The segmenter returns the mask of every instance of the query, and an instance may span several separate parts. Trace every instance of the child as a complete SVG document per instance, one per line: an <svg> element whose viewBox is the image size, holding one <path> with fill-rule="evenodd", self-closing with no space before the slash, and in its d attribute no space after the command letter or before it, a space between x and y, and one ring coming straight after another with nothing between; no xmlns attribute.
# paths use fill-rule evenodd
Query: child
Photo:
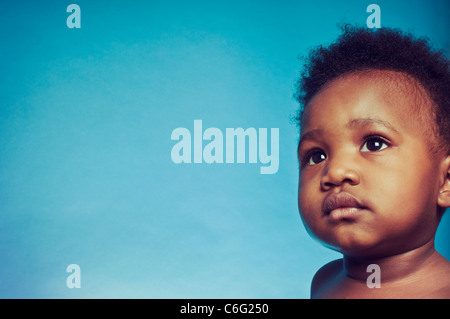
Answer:
<svg viewBox="0 0 450 319"><path fill-rule="evenodd" d="M343 259L333 261L322 267L314 276L311 288L311 298L450 298L450 263L434 249L434 237L441 218L450 202L450 64L443 54L432 50L426 40L414 38L399 31L385 28L375 31L346 25L338 41L327 48L320 47L312 52L300 81L298 99L302 106L299 118L301 130L298 152L300 167L298 200L301 217L308 232L329 247L342 253ZM378 270L379 288L370 286L368 278Z"/></svg>

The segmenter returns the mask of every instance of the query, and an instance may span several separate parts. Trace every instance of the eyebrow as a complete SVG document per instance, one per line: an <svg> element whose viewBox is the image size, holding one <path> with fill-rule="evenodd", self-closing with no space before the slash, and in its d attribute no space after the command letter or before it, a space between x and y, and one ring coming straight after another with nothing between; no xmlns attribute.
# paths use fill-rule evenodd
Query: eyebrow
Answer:
<svg viewBox="0 0 450 319"><path fill-rule="evenodd" d="M349 121L345 126L349 129L357 129L368 126L373 125L380 125L393 132L399 134L398 130L396 130L392 124L386 121L380 119L372 118L359 118ZM323 130L319 129L314 129L309 131L302 135L301 134L300 140L298 146L298 152L301 146L305 141L310 140L316 140L323 136L324 134Z"/></svg>
<svg viewBox="0 0 450 319"><path fill-rule="evenodd" d="M371 125L379 125L383 126L389 130L394 132L395 133L399 134L399 133L392 124L386 121L380 119L374 118L358 118L350 121L346 126L347 128L352 129L359 128Z"/></svg>
<svg viewBox="0 0 450 319"><path fill-rule="evenodd" d="M323 130L319 129L313 129L304 134L301 135L298 146L298 151L299 151L302 144L307 140L316 140L323 135Z"/></svg>

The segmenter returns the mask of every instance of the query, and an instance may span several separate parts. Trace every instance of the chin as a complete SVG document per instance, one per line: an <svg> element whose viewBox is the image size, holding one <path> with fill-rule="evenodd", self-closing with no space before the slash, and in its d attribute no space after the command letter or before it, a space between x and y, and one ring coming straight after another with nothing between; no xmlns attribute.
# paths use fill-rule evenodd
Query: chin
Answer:
<svg viewBox="0 0 450 319"><path fill-rule="evenodd" d="M374 257L380 254L379 247L379 241L371 236L356 236L342 236L337 238L329 242L325 242L324 245L347 256L364 257Z"/></svg>

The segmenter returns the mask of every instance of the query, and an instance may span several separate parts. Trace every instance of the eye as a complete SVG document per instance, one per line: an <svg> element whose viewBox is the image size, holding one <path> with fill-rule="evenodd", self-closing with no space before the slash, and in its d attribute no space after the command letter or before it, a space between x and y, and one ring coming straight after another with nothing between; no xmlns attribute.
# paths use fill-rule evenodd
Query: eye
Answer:
<svg viewBox="0 0 450 319"><path fill-rule="evenodd" d="M361 148L361 152L374 152L382 150L390 146L391 145L387 142L386 142L384 138L377 136L374 136L367 138Z"/></svg>
<svg viewBox="0 0 450 319"><path fill-rule="evenodd" d="M317 150L309 153L305 158L305 164L308 165L312 166L318 164L323 161L327 158L326 154L322 151L321 150Z"/></svg>

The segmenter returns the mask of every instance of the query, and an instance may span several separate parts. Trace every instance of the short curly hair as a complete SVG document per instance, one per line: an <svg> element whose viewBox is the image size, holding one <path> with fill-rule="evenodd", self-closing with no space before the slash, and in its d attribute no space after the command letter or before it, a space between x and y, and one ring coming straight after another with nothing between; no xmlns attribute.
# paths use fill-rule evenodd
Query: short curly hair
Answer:
<svg viewBox="0 0 450 319"><path fill-rule="evenodd" d="M301 123L303 112L310 100L328 83L337 78L354 73L373 70L380 70L397 71L416 80L425 88L432 103L433 117L435 121L434 130L439 136L440 144L450 152L450 63L442 51L434 50L426 38L417 38L410 34L397 29L386 28L376 29L369 29L346 24L341 27L342 33L336 42L326 47L320 46L312 50L306 60L303 71L298 82L298 90L296 94L296 98L300 104L300 109L296 120Z"/></svg>

